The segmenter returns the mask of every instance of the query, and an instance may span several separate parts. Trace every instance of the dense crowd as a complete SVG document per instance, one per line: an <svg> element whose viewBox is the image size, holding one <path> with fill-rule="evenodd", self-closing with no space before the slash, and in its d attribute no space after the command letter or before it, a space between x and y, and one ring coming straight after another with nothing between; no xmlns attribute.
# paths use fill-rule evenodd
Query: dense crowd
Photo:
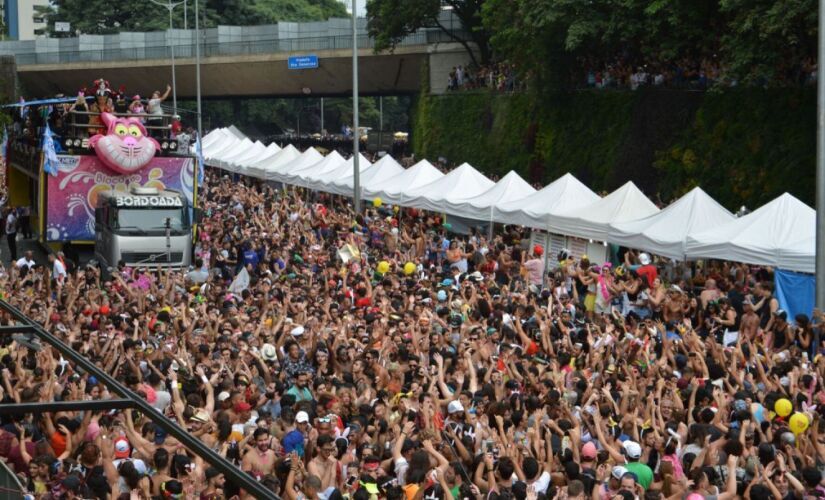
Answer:
<svg viewBox="0 0 825 500"><path fill-rule="evenodd" d="M525 90L524 83L518 76L514 65L505 63L497 63L479 66L465 66L459 65L451 69L448 78L447 91L487 89L502 92L511 92Z"/></svg>
<svg viewBox="0 0 825 500"><path fill-rule="evenodd" d="M770 269L725 263L685 266L626 250L618 262L593 262L564 250L550 257L519 228L505 227L491 240L477 234L450 235L437 215L382 205L354 215L344 199L288 190L209 172L200 194L207 217L198 234L195 267L186 272L118 267L110 275L92 266L79 267L58 255L37 263L29 253L1 273L3 296L202 441L283 498L296 499L642 499L824 498L825 441L820 416L825 409L824 360L817 343L822 316L788 318L773 295ZM66 412L1 417L0 454L36 499L251 498L144 416L132 411ZM111 398L110 390L50 349L3 337L0 352L0 403Z"/></svg>
<svg viewBox="0 0 825 500"><path fill-rule="evenodd" d="M703 90L716 86L736 86L740 83L734 78L727 76L725 70L714 57L705 58L697 60L686 58L668 62L654 61L635 61L625 57L618 57L613 60L605 62L587 61L582 63L584 81L575 82L573 86L601 89L626 89L635 90L646 87ZM758 85L774 85L789 86L810 85L815 83L817 67L815 61L807 60L798 65L778 69L770 80L756 81L751 83Z"/></svg>

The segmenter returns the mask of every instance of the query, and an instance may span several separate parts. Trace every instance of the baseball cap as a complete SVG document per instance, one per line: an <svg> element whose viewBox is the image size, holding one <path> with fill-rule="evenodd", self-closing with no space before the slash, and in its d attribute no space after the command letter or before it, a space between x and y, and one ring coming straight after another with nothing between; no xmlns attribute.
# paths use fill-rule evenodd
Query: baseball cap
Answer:
<svg viewBox="0 0 825 500"><path fill-rule="evenodd" d="M582 446L581 454L583 458L592 460L597 457L597 449L593 442L587 442Z"/></svg>
<svg viewBox="0 0 825 500"><path fill-rule="evenodd" d="M646 253L641 253L639 256L639 261L642 265L646 265L650 264L651 260L650 256Z"/></svg>
<svg viewBox="0 0 825 500"><path fill-rule="evenodd" d="M636 442L628 440L623 443L623 448L627 456L632 459L637 459L641 457L642 451L641 446Z"/></svg>
<svg viewBox="0 0 825 500"><path fill-rule="evenodd" d="M240 401L235 404L234 409L237 412L243 412L248 411L252 408L250 404L244 401Z"/></svg>
<svg viewBox="0 0 825 500"><path fill-rule="evenodd" d="M130 454L131 450L129 443L126 439L120 439L115 442L115 459L121 459L128 458Z"/></svg>
<svg viewBox="0 0 825 500"><path fill-rule="evenodd" d="M223 391L218 394L217 399L220 402L222 402L230 398L230 396L229 392L225 391Z"/></svg>
<svg viewBox="0 0 825 500"><path fill-rule="evenodd" d="M309 421L309 417L306 411L300 411L296 414L295 421L298 423L308 423Z"/></svg>
<svg viewBox="0 0 825 500"><path fill-rule="evenodd" d="M290 334L293 336L300 336L304 334L305 330L306 329L302 326L297 326L291 330Z"/></svg>
<svg viewBox="0 0 825 500"><path fill-rule="evenodd" d="M623 466L618 465L613 467L611 474L615 479L619 480L629 471Z"/></svg>
<svg viewBox="0 0 825 500"><path fill-rule="evenodd" d="M437 294L437 299L441 302L446 301L447 297L447 295L445 291L443 290L439 290Z"/></svg>
<svg viewBox="0 0 825 500"><path fill-rule="evenodd" d="M452 414L461 412L465 412L463 406L460 401L456 400L449 402L447 409L448 410L448 414Z"/></svg>

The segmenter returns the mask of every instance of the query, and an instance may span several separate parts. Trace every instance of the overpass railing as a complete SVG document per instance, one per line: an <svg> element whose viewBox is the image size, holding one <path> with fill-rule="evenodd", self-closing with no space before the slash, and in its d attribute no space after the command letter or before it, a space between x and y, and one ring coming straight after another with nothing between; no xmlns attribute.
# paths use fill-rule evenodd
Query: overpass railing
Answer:
<svg viewBox="0 0 825 500"><path fill-rule="evenodd" d="M58 51L15 54L17 65L61 64L85 62L101 62L170 59L173 48L175 58L193 58L195 54L195 44L182 44L94 50ZM334 36L253 40L201 44L201 57L235 56L302 52L322 50L352 49L352 37L344 35ZM452 29L449 33L439 30L422 30L406 37L398 44L399 47L420 46L454 41L453 36L467 39L467 33L460 29ZM357 47L371 49L375 47L374 40L367 35L359 35Z"/></svg>

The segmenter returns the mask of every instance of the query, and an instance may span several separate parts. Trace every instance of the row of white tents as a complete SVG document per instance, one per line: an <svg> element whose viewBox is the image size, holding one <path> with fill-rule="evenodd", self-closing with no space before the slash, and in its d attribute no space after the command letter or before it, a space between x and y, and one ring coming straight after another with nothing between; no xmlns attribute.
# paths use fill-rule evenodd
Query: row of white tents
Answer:
<svg viewBox="0 0 825 500"><path fill-rule="evenodd" d="M786 193L749 214L738 218L697 187L660 211L631 181L604 197L599 196L569 173L537 191L512 170L496 183L465 163L444 175L425 159L406 169L387 154L374 164L359 156L360 185L363 199L381 198L384 203L418 208L472 220L521 225L559 235L613 243L679 260L711 258L771 266L813 274L815 251L815 210ZM334 152L324 155L312 147L302 152L291 145L281 148L275 144L265 145L247 138L234 127L214 130L203 138L202 151L206 164L230 172L334 194L351 196L353 192L353 162Z"/></svg>

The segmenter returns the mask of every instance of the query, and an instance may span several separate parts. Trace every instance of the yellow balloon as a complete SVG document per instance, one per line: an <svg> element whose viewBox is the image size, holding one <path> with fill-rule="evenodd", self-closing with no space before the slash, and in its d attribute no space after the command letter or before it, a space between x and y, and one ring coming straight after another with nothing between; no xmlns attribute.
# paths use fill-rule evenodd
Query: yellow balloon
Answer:
<svg viewBox="0 0 825 500"><path fill-rule="evenodd" d="M792 432L796 435L800 434L806 431L809 425L808 417L804 414L799 412L795 412L791 417L789 421L789 426Z"/></svg>
<svg viewBox="0 0 825 500"><path fill-rule="evenodd" d="M791 402L787 398L783 398L776 401L774 408L775 413L781 417L785 417L791 414L793 407Z"/></svg>
<svg viewBox="0 0 825 500"><path fill-rule="evenodd" d="M404 266L403 270L405 275L411 275L415 272L416 268L416 265L412 262L407 262Z"/></svg>
<svg viewBox="0 0 825 500"><path fill-rule="evenodd" d="M373 206L376 208L378 208L382 206L382 201L380 197L376 197L373 201Z"/></svg>
<svg viewBox="0 0 825 500"><path fill-rule="evenodd" d="M385 274L389 271L390 267L390 264L386 261L380 261L377 267L377 271L381 274Z"/></svg>

